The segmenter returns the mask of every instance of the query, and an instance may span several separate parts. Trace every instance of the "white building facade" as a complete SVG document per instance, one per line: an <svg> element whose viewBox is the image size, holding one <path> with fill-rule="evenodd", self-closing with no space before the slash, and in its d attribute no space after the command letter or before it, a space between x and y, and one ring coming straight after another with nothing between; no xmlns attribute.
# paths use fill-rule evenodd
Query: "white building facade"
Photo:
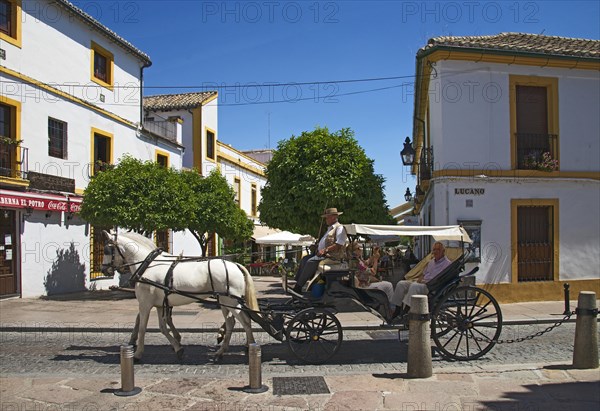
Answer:
<svg viewBox="0 0 600 411"><path fill-rule="evenodd" d="M568 282L573 296L582 289L600 292L600 130L600 41L513 33L504 33L494 36L433 38L417 55L413 141L418 162L412 167L418 182L415 210L421 225L463 224L475 239L475 255L472 262L481 266L475 282L486 285L501 302L563 299L563 286ZM422 253L428 253L430 244L424 241L419 245Z"/></svg>
<svg viewBox="0 0 600 411"><path fill-rule="evenodd" d="M163 124L179 122L182 128L181 139L177 142L186 147L181 166L188 169L194 169L204 176L208 175L213 169L218 168L234 190L239 207L258 225L259 221L258 206L262 189L266 183L265 164L220 141L218 130L218 94L215 90L191 93L144 96L144 108L145 114L144 127L162 134ZM188 230L181 232L171 232L169 248L174 254L201 255L201 248L194 236ZM222 255L223 241L215 236L209 240L207 251L208 256Z"/></svg>
<svg viewBox="0 0 600 411"><path fill-rule="evenodd" d="M67 1L35 1L1 0L0 5L3 11L0 18L0 202L2 209L0 216L0 296L32 296L82 290L113 285L118 279L92 282L100 273L102 243L101 230L92 227L77 216L82 194L92 174L100 171L104 163L113 164L126 154L144 160L158 160L167 157L171 163L181 165L183 148L177 141L177 137L167 138L144 129L141 124L142 117L141 102L143 70L152 64L148 56ZM179 124L174 132L182 134Z"/></svg>

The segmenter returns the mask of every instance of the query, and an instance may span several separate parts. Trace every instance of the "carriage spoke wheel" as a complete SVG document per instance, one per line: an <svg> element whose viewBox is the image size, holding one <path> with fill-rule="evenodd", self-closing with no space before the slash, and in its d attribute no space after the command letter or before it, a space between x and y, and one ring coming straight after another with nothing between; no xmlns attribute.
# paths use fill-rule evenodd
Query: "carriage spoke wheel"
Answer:
<svg viewBox="0 0 600 411"><path fill-rule="evenodd" d="M295 356L303 362L310 364L322 364L335 355L340 348L343 336L341 325L337 318L331 312L322 309L308 308L301 311L288 322L286 335L288 345Z"/></svg>
<svg viewBox="0 0 600 411"><path fill-rule="evenodd" d="M502 317L500 308L497 302L491 294L484 290L476 287L458 287L440 300L435 306L432 323L432 334L434 342L444 357L454 360L470 360L479 358L491 350L500 336L502 325Z"/></svg>

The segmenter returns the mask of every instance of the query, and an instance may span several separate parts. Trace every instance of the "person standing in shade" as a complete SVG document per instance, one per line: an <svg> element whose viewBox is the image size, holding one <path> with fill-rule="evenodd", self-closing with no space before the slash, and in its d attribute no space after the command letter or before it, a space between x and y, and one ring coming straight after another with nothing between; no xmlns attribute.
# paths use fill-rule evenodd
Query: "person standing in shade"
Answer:
<svg viewBox="0 0 600 411"><path fill-rule="evenodd" d="M320 240L318 244L316 254L307 260L301 270L297 274L296 278L297 282L293 289L296 293L301 293L303 285L314 276L320 263L327 258L342 260L345 256L345 247L348 240L347 233L343 226L338 222L338 216L344 212L338 212L337 208L327 208L324 212L322 216L325 220L328 227L325 233Z"/></svg>

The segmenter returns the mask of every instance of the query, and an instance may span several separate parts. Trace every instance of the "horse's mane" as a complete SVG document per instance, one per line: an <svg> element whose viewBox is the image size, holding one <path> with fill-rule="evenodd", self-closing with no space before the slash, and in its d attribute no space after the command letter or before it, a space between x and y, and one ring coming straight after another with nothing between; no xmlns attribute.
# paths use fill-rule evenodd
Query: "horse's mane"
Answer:
<svg viewBox="0 0 600 411"><path fill-rule="evenodd" d="M136 242L147 247L151 250L153 250L157 248L156 244L150 239L138 233L133 232L129 231L120 231L119 229L118 235L126 238Z"/></svg>

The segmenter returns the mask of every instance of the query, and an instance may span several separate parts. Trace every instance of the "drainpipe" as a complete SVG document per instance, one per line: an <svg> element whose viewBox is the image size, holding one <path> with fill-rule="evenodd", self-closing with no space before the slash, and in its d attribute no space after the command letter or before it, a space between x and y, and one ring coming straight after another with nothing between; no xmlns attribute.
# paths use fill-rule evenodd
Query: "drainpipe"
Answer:
<svg viewBox="0 0 600 411"><path fill-rule="evenodd" d="M149 61L148 61L141 66L140 71L140 126L143 126L143 111L144 113L143 106L143 72L144 68L148 68L153 64Z"/></svg>

